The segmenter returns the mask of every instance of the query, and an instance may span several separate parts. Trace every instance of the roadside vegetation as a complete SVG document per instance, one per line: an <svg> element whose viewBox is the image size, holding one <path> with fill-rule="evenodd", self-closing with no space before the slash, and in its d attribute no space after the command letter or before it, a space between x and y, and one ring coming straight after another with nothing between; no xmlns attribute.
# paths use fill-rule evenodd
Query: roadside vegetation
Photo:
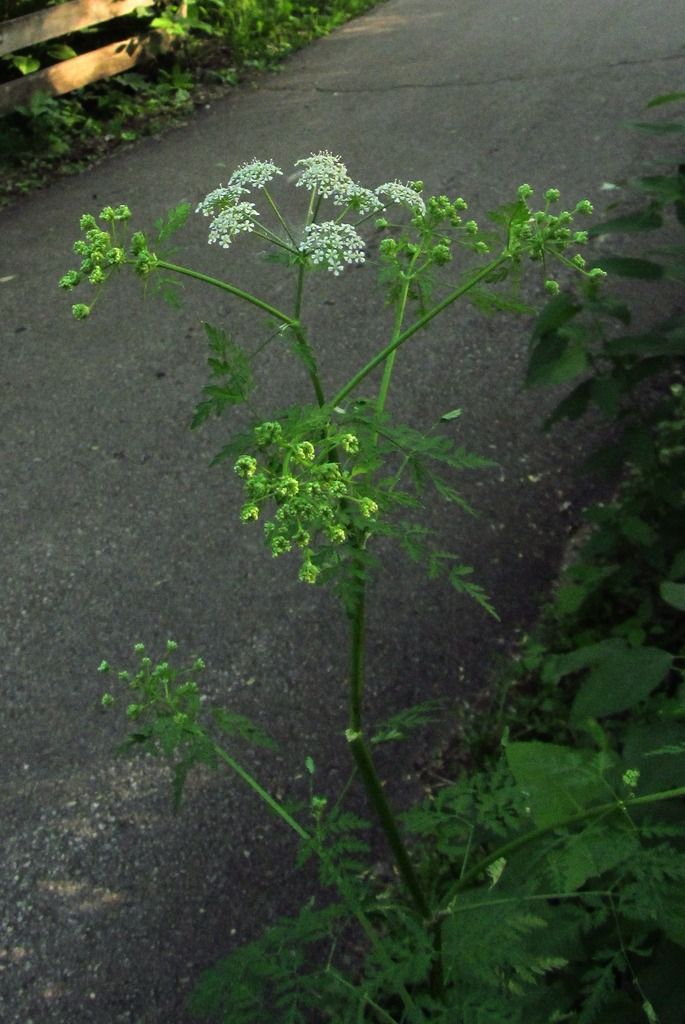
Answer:
<svg viewBox="0 0 685 1024"><path fill-rule="evenodd" d="M180 3L168 3L48 42L0 58L0 84L109 43L153 29L173 35L174 48L154 61L56 98L40 92L27 104L0 117L0 207L59 176L77 173L121 146L184 121L195 107L208 102L256 71L273 70L285 56L383 0L187 0L185 16L179 13ZM55 5L48 0L20 0L0 7L0 19L7 20Z"/></svg>
<svg viewBox="0 0 685 1024"><path fill-rule="evenodd" d="M199 210L212 219L208 239L226 248L244 231L277 248L269 257L294 278L295 311L289 314L230 284L167 261L163 249L190 212L180 206L150 234L136 230L125 243L131 212L126 205L84 217L74 250L83 262L59 282L87 299L72 306L75 319L88 320L100 289L121 268L167 288L179 273L223 290L272 318L268 339L291 347L314 387L314 404L287 408L232 439L214 461L230 459L246 493L240 517L249 529L259 520L272 556L300 559L299 578L308 585L333 584L351 625L350 718L346 736L354 767L351 783L361 784L395 865L395 875L379 872L370 838L372 827L344 805L347 792L327 794L311 758L305 762L308 799L286 807L264 790L233 753L238 743L271 744L254 723L225 709L203 707L196 678L205 663L198 658L186 669L172 667L174 641L157 664L136 643L137 668L117 673L102 705L122 705L131 728L123 748L172 760L177 804L188 771L197 762L234 771L300 839L299 863L318 862L321 886L295 918L280 921L201 975L189 1006L198 1017L227 1024L254 1024L265 1019L291 1024L525 1024L682 1024L685 979L685 306L664 289L685 279L685 166L669 153L660 166L616 187L619 200L609 219L578 232L574 218L593 213L587 199L558 212L559 192L548 189L543 210L528 204L534 190L521 184L515 200L491 214L494 230L464 219L465 200L422 196L423 183L389 182L372 190L350 180L340 160L326 152L303 158L297 184L310 190L304 230L286 222L269 190L284 172L269 161L237 167L226 186L209 193ZM547 426L599 413L610 426L611 443L590 455L586 472L610 472L614 497L586 511L588 529L533 629L494 686L491 705L456 723L456 743L432 773L425 801L396 815L373 765L378 745L397 742L444 710L427 703L362 728L365 579L381 567L370 541L378 534L394 540L405 554L495 615L487 595L415 519L436 490L457 514L470 508L444 474L487 468L487 461L455 447L450 437L461 409L444 412L426 433L392 420L384 406L400 346L460 298L487 312L533 312L517 292L519 272L541 267L548 298L533 324L526 385L568 389ZM364 263L366 240L360 231L370 217L381 238L375 256L396 319L391 340L329 400L322 391L314 344L300 318L305 274ZM253 389L252 361L259 356L207 323L210 377L192 427L247 400ZM652 100L656 114L635 127L658 139L682 137L685 122L659 115L685 99L683 92ZM651 324L625 298L626 280L656 294ZM359 396L358 386L380 365L384 374L377 397ZM268 228L246 196L271 208L277 220ZM335 220L317 221L326 202L342 208Z"/></svg>

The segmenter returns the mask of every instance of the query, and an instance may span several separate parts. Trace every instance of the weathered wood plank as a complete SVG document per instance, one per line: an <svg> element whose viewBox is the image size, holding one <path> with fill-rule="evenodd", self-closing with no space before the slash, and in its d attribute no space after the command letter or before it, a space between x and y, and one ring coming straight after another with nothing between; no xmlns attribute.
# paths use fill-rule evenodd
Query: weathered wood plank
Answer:
<svg viewBox="0 0 685 1024"><path fill-rule="evenodd" d="M0 55L11 53L17 50L124 15L138 8L152 7L156 0L71 0L62 5L45 9L0 23Z"/></svg>
<svg viewBox="0 0 685 1024"><path fill-rule="evenodd" d="M29 100L34 93L42 91L52 95L60 95L80 87L127 70L146 58L152 58L169 47L172 41L162 33L154 32L130 38L108 45L74 58L68 59L43 70L0 85L0 114L6 113Z"/></svg>

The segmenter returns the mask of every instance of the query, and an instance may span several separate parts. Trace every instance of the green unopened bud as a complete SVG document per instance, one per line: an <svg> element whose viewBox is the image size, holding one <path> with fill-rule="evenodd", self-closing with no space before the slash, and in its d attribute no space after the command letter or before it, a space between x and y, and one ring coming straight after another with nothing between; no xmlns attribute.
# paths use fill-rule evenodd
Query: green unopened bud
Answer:
<svg viewBox="0 0 685 1024"><path fill-rule="evenodd" d="M588 215L592 214L594 209L592 204L589 200L585 199L579 202L576 206L575 211L581 213Z"/></svg>
<svg viewBox="0 0 685 1024"><path fill-rule="evenodd" d="M320 570L309 561L305 561L300 568L298 575L299 581L315 584L320 571Z"/></svg>
<svg viewBox="0 0 685 1024"><path fill-rule="evenodd" d="M415 181L411 181L408 183L410 188L414 191L418 193L422 192L424 188L424 182L421 180L417 180Z"/></svg>
<svg viewBox="0 0 685 1024"><path fill-rule="evenodd" d="M467 233L473 235L478 232L478 226L476 220L469 220L464 224L464 228Z"/></svg>
<svg viewBox="0 0 685 1024"><path fill-rule="evenodd" d="M87 231L97 227L96 221L92 214L83 214L80 219L80 227L83 232Z"/></svg>
<svg viewBox="0 0 685 1024"><path fill-rule="evenodd" d="M113 212L113 219L118 220L126 220L131 218L131 212L128 206L122 204L116 208Z"/></svg>
<svg viewBox="0 0 685 1024"><path fill-rule="evenodd" d="M166 643L166 648L168 652L174 651L178 648L178 644L175 640L168 639Z"/></svg>
<svg viewBox="0 0 685 1024"><path fill-rule="evenodd" d="M81 280L81 276L79 272L75 270L69 270L59 281L59 287L66 290L71 290L79 284Z"/></svg>
<svg viewBox="0 0 685 1024"><path fill-rule="evenodd" d="M242 507L240 514L240 518L242 522L255 521L259 519L259 507L253 504L249 503Z"/></svg>
<svg viewBox="0 0 685 1024"><path fill-rule="evenodd" d="M135 653L139 654L143 654L145 651L145 646L141 641L135 644L133 649Z"/></svg>
<svg viewBox="0 0 685 1024"><path fill-rule="evenodd" d="M97 670L98 672L103 673L110 671L110 665L106 660L102 660Z"/></svg>
<svg viewBox="0 0 685 1024"><path fill-rule="evenodd" d="M104 272L100 266L96 266L89 275L88 279L91 284L96 285L105 282L105 276Z"/></svg>
<svg viewBox="0 0 685 1024"><path fill-rule="evenodd" d="M361 513L364 518L370 518L378 512L378 506L376 502L369 497L360 498L359 505Z"/></svg>
<svg viewBox="0 0 685 1024"><path fill-rule="evenodd" d="M255 474L257 467L256 459L251 456L241 456L234 465L234 472L243 479L249 479Z"/></svg>
<svg viewBox="0 0 685 1024"><path fill-rule="evenodd" d="M379 245L379 251L384 256L394 256L397 251L397 244L394 239L386 238L381 241Z"/></svg>
<svg viewBox="0 0 685 1024"><path fill-rule="evenodd" d="M477 241L474 246L475 251L481 253L486 254L490 252L490 247L483 241Z"/></svg>
<svg viewBox="0 0 685 1024"><path fill-rule="evenodd" d="M79 303L72 305L72 314L76 320L83 320L89 317L91 312L91 308L84 304Z"/></svg>
<svg viewBox="0 0 685 1024"><path fill-rule="evenodd" d="M110 206L105 206L99 215L99 219L107 221L112 222L116 219L116 216L114 208Z"/></svg>
<svg viewBox="0 0 685 1024"><path fill-rule="evenodd" d="M125 253L123 249L115 246L106 253L106 260L111 265L121 265L125 260Z"/></svg>
<svg viewBox="0 0 685 1024"><path fill-rule="evenodd" d="M434 246L431 253L432 260L439 266L446 264L452 257L449 246L445 244L439 244Z"/></svg>
<svg viewBox="0 0 685 1024"><path fill-rule="evenodd" d="M115 699L111 693L106 692L102 696L101 701L101 705L106 708L110 706L114 703Z"/></svg>
<svg viewBox="0 0 685 1024"><path fill-rule="evenodd" d="M560 191L555 188L551 188L546 191L545 196L546 200L551 203L559 201L560 197Z"/></svg>
<svg viewBox="0 0 685 1024"><path fill-rule="evenodd" d="M341 444L344 450L348 453L353 454L359 452L359 441L356 435L351 433L347 433L341 437Z"/></svg>
<svg viewBox="0 0 685 1024"><path fill-rule="evenodd" d="M463 198L459 197L455 199L453 206L454 205L455 210L459 210L464 211L468 209L468 204Z"/></svg>
<svg viewBox="0 0 685 1024"><path fill-rule="evenodd" d="M315 457L315 449L312 443L307 441L296 444L295 451L296 456L300 461L307 462L313 461Z"/></svg>
<svg viewBox="0 0 685 1024"><path fill-rule="evenodd" d="M587 243L589 236L587 231L578 231L573 234L572 239L574 243L579 244L583 244Z"/></svg>
<svg viewBox="0 0 685 1024"><path fill-rule="evenodd" d="M554 280L550 279L545 281L545 288L550 294L555 296L560 293L560 288L559 284Z"/></svg>
<svg viewBox="0 0 685 1024"><path fill-rule="evenodd" d="M534 189L528 184L524 183L517 188L517 193L520 199L525 200L534 194Z"/></svg>
<svg viewBox="0 0 685 1024"><path fill-rule="evenodd" d="M389 221L385 218L377 218L375 222L375 227L379 230L383 230L389 228Z"/></svg>
<svg viewBox="0 0 685 1024"><path fill-rule="evenodd" d="M144 709L144 705L132 703L127 706L126 713L127 717L134 719L138 717L142 713Z"/></svg>
<svg viewBox="0 0 685 1024"><path fill-rule="evenodd" d="M588 271L588 276L595 279L605 277L607 276L607 272L597 266Z"/></svg>
<svg viewBox="0 0 685 1024"><path fill-rule="evenodd" d="M580 269L584 269L586 262L585 258L580 254L576 254L571 261L574 265Z"/></svg>

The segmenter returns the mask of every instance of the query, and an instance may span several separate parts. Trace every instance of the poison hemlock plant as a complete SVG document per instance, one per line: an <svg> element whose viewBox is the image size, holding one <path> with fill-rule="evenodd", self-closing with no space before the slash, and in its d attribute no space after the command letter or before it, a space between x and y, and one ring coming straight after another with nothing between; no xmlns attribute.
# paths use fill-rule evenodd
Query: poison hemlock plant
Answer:
<svg viewBox="0 0 685 1024"><path fill-rule="evenodd" d="M247 349L220 327L206 324L211 379L194 414L193 427L254 396L254 364L267 343L290 346L312 387L312 401L260 417L222 448L215 461L229 460L245 493L238 517L248 529L257 524L274 559L296 554L303 583L334 588L350 624L350 712L345 732L354 770L395 863L397 882L374 881L367 845L369 825L346 810L342 794L332 807L315 789L304 813L293 813L266 791L233 754L236 743L270 741L242 716L203 704L196 678L201 659L185 670L171 667L175 644L168 643L168 659L155 665L138 644L139 668L123 671L104 705L124 701L133 728L125 746L172 759L177 802L189 769L197 762L233 770L300 837L300 862L315 857L330 901L308 903L294 920L281 921L202 976L190 1005L199 1016L232 1024L251 1022L394 1022L597 1021L635 1001L616 984L657 939L677 949L684 943L677 912L685 875L680 826L658 813L685 795L676 781L644 787L642 769L620 755L598 725L588 731L589 742L578 750L551 742L506 740L499 762L451 784L402 818L393 812L375 767L374 748L399 739L435 712L429 705L411 709L371 733L365 725L363 703L366 583L381 567L374 538L389 537L411 558L495 615L488 597L459 558L421 524L421 512L435 493L467 514L471 508L453 483L456 473L487 468L489 462L464 450L453 437L460 410L444 412L425 430L393 420L386 407L399 350L462 297L485 309L531 312L518 296L518 280L529 262L542 266L548 292L560 293L548 267L556 262L592 282L604 274L573 251L587 239L573 219L593 211L585 199L558 214L559 192L549 189L542 210L530 206L531 188L521 185L514 201L491 214L493 229L485 233L467 214L463 198L424 197L422 183L391 181L372 189L352 180L340 158L323 151L296 162L303 214L300 224L289 223L278 206L276 188L283 171L270 160L245 163L198 205L197 212L209 217L209 242L228 250L243 233L267 244L292 281L292 307L287 311L228 282L173 262L165 248L191 211L186 204L157 224L156 236L129 230L130 210L124 205L83 216L75 250L81 264L61 277L61 288L93 287L93 298L72 306L76 320L90 318L102 289L119 273L131 270L173 302L176 279L190 278L238 297L266 319L266 341ZM326 271L333 282L348 266L366 263L375 231L382 236L373 259L393 317L388 341L329 396L325 393L304 303L308 275ZM339 954L349 940L366 950L358 971L346 973ZM654 690L675 661L665 657L646 668ZM643 1020L655 1012L639 983ZM599 696L593 690L583 698L596 713ZM636 683L634 698L640 700L648 687ZM677 761L679 750L658 756ZM381 381L369 391L375 369Z"/></svg>

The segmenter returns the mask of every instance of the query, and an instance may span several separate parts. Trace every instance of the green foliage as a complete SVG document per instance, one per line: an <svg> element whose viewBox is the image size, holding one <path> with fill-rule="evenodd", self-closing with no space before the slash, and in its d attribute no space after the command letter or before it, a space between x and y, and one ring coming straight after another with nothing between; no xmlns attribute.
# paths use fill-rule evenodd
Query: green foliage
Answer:
<svg viewBox="0 0 685 1024"><path fill-rule="evenodd" d="M99 218L84 214L76 250L83 263L59 282L68 291L87 281L99 289L118 268L129 266L146 281L164 273L186 275L224 289L269 316L269 330L296 351L317 402L290 406L253 422L222 449L215 461L231 457L245 492L241 520L261 520L272 555L301 550L301 580L335 584L351 625L350 719L345 735L359 776L394 857L396 876L375 861L370 824L345 805L347 786L333 804L314 789L316 765L306 758L309 800L290 810L268 793L222 743L273 744L257 725L232 709L205 709L194 677L202 660L185 671L153 664L139 644L140 671L119 673L133 730L123 747L166 758L172 765L176 804L192 765L229 766L299 837L298 867L316 860L321 893L291 919L278 921L203 974L189 1004L193 1014L225 1024L253 1024L268 1018L293 1024L478 1024L548 1022L679 1024L683 1004L664 995L663 979L685 964L685 829L680 812L685 794L685 671L683 505L685 490L685 388L679 380L684 324L674 315L640 336L604 331L604 320L620 331L630 324L630 309L596 287L603 272L566 252L588 238L569 226L590 204L552 214L560 194L548 189L544 210L530 209L530 186L521 185L516 200L490 215L497 232L486 234L462 216L464 200L421 196L422 183L388 183L372 191L350 180L340 159L323 152L299 162L310 194L305 228L291 230L265 187L281 170L268 161L246 164L199 206L213 220L209 238L226 248L244 230L276 245L297 294L292 316L229 284L170 263L137 231L125 242L115 234L131 212L105 207ZM490 465L457 444L452 435L461 410L448 411L427 431L393 421L385 407L397 350L455 300L468 296L486 310L526 310L518 298L519 275L528 261L574 268L582 281L581 296L568 294L550 277L545 285L553 297L535 321L527 379L530 386L557 385L585 375L554 415L580 417L592 403L623 429L612 453L623 473L613 499L588 512L594 530L570 567L532 639L525 640L510 686L517 699L501 701L492 744L482 743L463 772L441 771L442 782L399 818L391 811L370 751L431 720L438 709L430 702L399 713L365 739L362 710L365 583L379 561L370 549L376 534L391 538L434 579L441 576L495 613L465 565L415 518L435 494L469 515L474 513L453 483L454 474ZM404 224L378 217L380 281L395 317L391 340L328 401L318 376L315 350L300 319L304 274L326 268L335 276L364 257L360 224L393 206L404 207ZM206 324L211 379L192 425L252 397L254 359L222 330ZM638 179L650 207L606 223L633 236L661 227L666 204L683 204L681 176ZM679 274L681 253L671 248L659 264L617 254L601 265L651 283ZM279 222L275 231L258 222L242 197L248 185L263 192ZM157 224L157 248L188 216L184 207ZM359 397L358 388L378 366L383 374L376 398ZM335 221L317 222L323 198L345 208ZM449 285L444 271L459 249L468 257ZM499 246L499 254L482 266L477 260ZM89 315L91 306L75 305L77 320ZM647 397L639 385L653 377Z"/></svg>

